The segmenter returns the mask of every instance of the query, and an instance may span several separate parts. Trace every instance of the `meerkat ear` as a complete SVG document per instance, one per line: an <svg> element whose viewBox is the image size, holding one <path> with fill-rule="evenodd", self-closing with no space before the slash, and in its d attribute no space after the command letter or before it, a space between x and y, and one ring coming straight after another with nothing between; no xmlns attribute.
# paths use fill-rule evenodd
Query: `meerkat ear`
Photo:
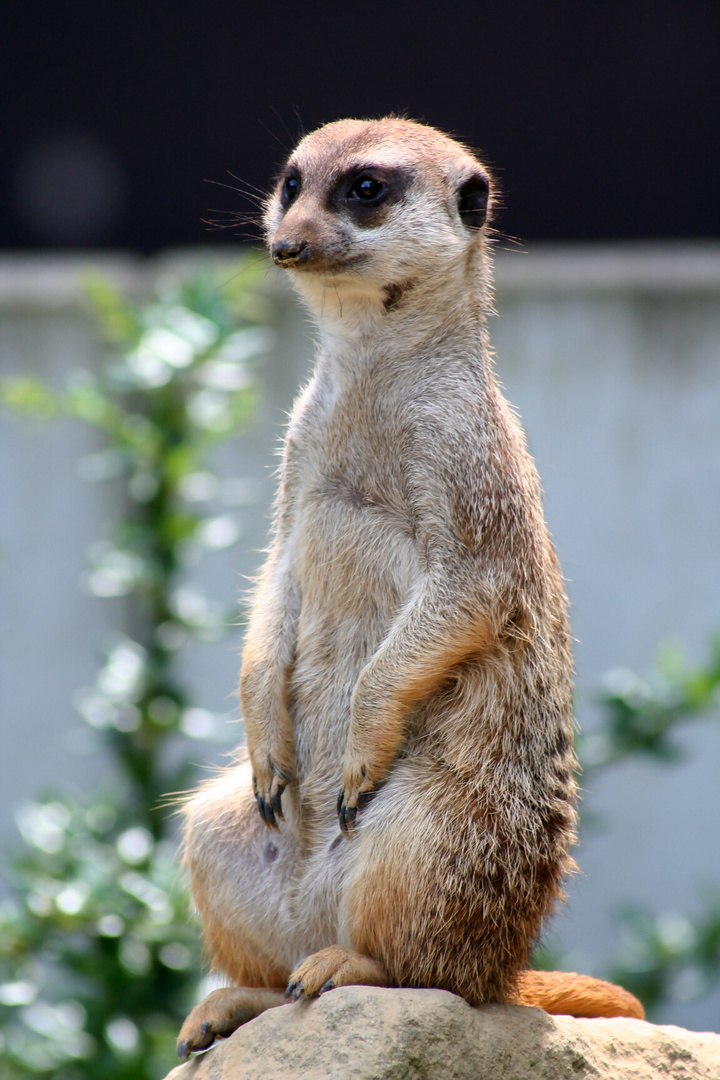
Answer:
<svg viewBox="0 0 720 1080"><path fill-rule="evenodd" d="M487 178L483 173L479 172L474 174L461 185L457 191L458 209L462 223L468 228L474 230L480 229L486 221L489 195L489 183Z"/></svg>

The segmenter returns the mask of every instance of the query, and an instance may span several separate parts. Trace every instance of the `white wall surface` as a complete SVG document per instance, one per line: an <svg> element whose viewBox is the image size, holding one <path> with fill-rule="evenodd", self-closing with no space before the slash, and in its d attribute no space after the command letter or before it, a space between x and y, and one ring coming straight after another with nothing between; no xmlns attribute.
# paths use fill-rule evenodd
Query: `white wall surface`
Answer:
<svg viewBox="0 0 720 1080"><path fill-rule="evenodd" d="M684 644L692 661L703 660L708 634L720 628L720 245L549 249L499 253L497 261L497 317L490 320L499 376L519 410L546 489L546 514L568 579L575 633L579 716L592 726L591 693L604 671L622 664L642 671L652 664L660 644L670 638ZM122 621L121 602L98 601L79 589L85 546L102 535L117 512L111 487L85 484L76 475L77 458L97 446L97 435L68 421L37 430L2 418L0 424L0 828L8 832L17 802L60 783L91 784L102 767L98 760L69 753L79 723L72 705L73 691L93 680L103 641ZM616 951L618 932L612 913L628 899L656 910L692 910L700 886L720 882L720 723L696 720L683 733L683 766L632 763L606 772L586 794L586 807L603 820L603 829L585 830L577 857L585 875L570 884L570 906L554 921L555 938L584 971L600 971ZM79 299L78 272L85 259L0 259L0 374L36 372L57 385L70 370L96 366L100 344ZM244 533L234 549L208 558L201 573L209 592L220 601L237 595L260 559L272 489L273 451L280 441L285 412L312 359L306 319L281 284L277 286L278 346L263 369L264 397L253 430L222 453L225 474L254 478L262 494L259 505L242 510ZM198 647L184 659L186 677L194 687L199 705L233 715L239 638ZM171 255L149 263L123 258L104 260L106 272L140 293L159 266L179 265L184 257ZM696 1028L720 1028L720 993L702 1003L675 1002L664 1019ZM218 760L218 747L201 748L198 759ZM238 731L228 724L229 742Z"/></svg>

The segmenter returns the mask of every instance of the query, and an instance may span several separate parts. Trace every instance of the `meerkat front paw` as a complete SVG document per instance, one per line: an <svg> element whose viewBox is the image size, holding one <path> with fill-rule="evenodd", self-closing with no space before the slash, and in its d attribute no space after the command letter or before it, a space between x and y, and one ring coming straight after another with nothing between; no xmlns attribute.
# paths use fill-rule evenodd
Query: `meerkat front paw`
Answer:
<svg viewBox="0 0 720 1080"><path fill-rule="evenodd" d="M279 831L278 821L285 821L282 809L282 795L288 785L294 777L293 771L287 768L280 768L269 754L257 761L255 755L251 755L253 767L253 791L261 817L269 828Z"/></svg>
<svg viewBox="0 0 720 1080"><path fill-rule="evenodd" d="M339 794L337 804L337 810L340 827L344 835L349 838L355 827L357 815L377 791L377 785L369 775L365 766L358 763L346 763L343 773L343 786Z"/></svg>

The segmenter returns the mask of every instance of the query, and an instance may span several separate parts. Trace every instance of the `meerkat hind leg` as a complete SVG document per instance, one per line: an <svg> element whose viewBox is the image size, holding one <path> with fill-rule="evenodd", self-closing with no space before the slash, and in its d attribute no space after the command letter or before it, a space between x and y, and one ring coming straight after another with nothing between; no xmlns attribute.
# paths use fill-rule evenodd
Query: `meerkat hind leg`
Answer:
<svg viewBox="0 0 720 1080"><path fill-rule="evenodd" d="M178 1057L183 1061L192 1052L208 1048L218 1036L227 1037L240 1026L269 1009L283 1004L285 999L282 990L241 987L232 987L215 990L193 1009L184 1022L177 1040Z"/></svg>
<svg viewBox="0 0 720 1080"><path fill-rule="evenodd" d="M387 986L389 982L387 975L379 962L354 950L337 945L331 945L308 956L291 975L285 996L292 1002L302 997L312 997L341 986L358 985Z"/></svg>

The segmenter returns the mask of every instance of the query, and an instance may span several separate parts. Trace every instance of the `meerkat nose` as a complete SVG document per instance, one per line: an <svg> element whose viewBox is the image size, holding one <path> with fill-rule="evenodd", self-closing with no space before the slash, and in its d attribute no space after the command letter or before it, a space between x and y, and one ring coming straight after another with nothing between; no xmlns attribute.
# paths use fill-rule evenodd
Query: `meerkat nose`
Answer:
<svg viewBox="0 0 720 1080"><path fill-rule="evenodd" d="M271 255L274 262L280 267L289 267L301 265L307 261L310 255L310 244L305 240L288 239L273 242L271 249Z"/></svg>

